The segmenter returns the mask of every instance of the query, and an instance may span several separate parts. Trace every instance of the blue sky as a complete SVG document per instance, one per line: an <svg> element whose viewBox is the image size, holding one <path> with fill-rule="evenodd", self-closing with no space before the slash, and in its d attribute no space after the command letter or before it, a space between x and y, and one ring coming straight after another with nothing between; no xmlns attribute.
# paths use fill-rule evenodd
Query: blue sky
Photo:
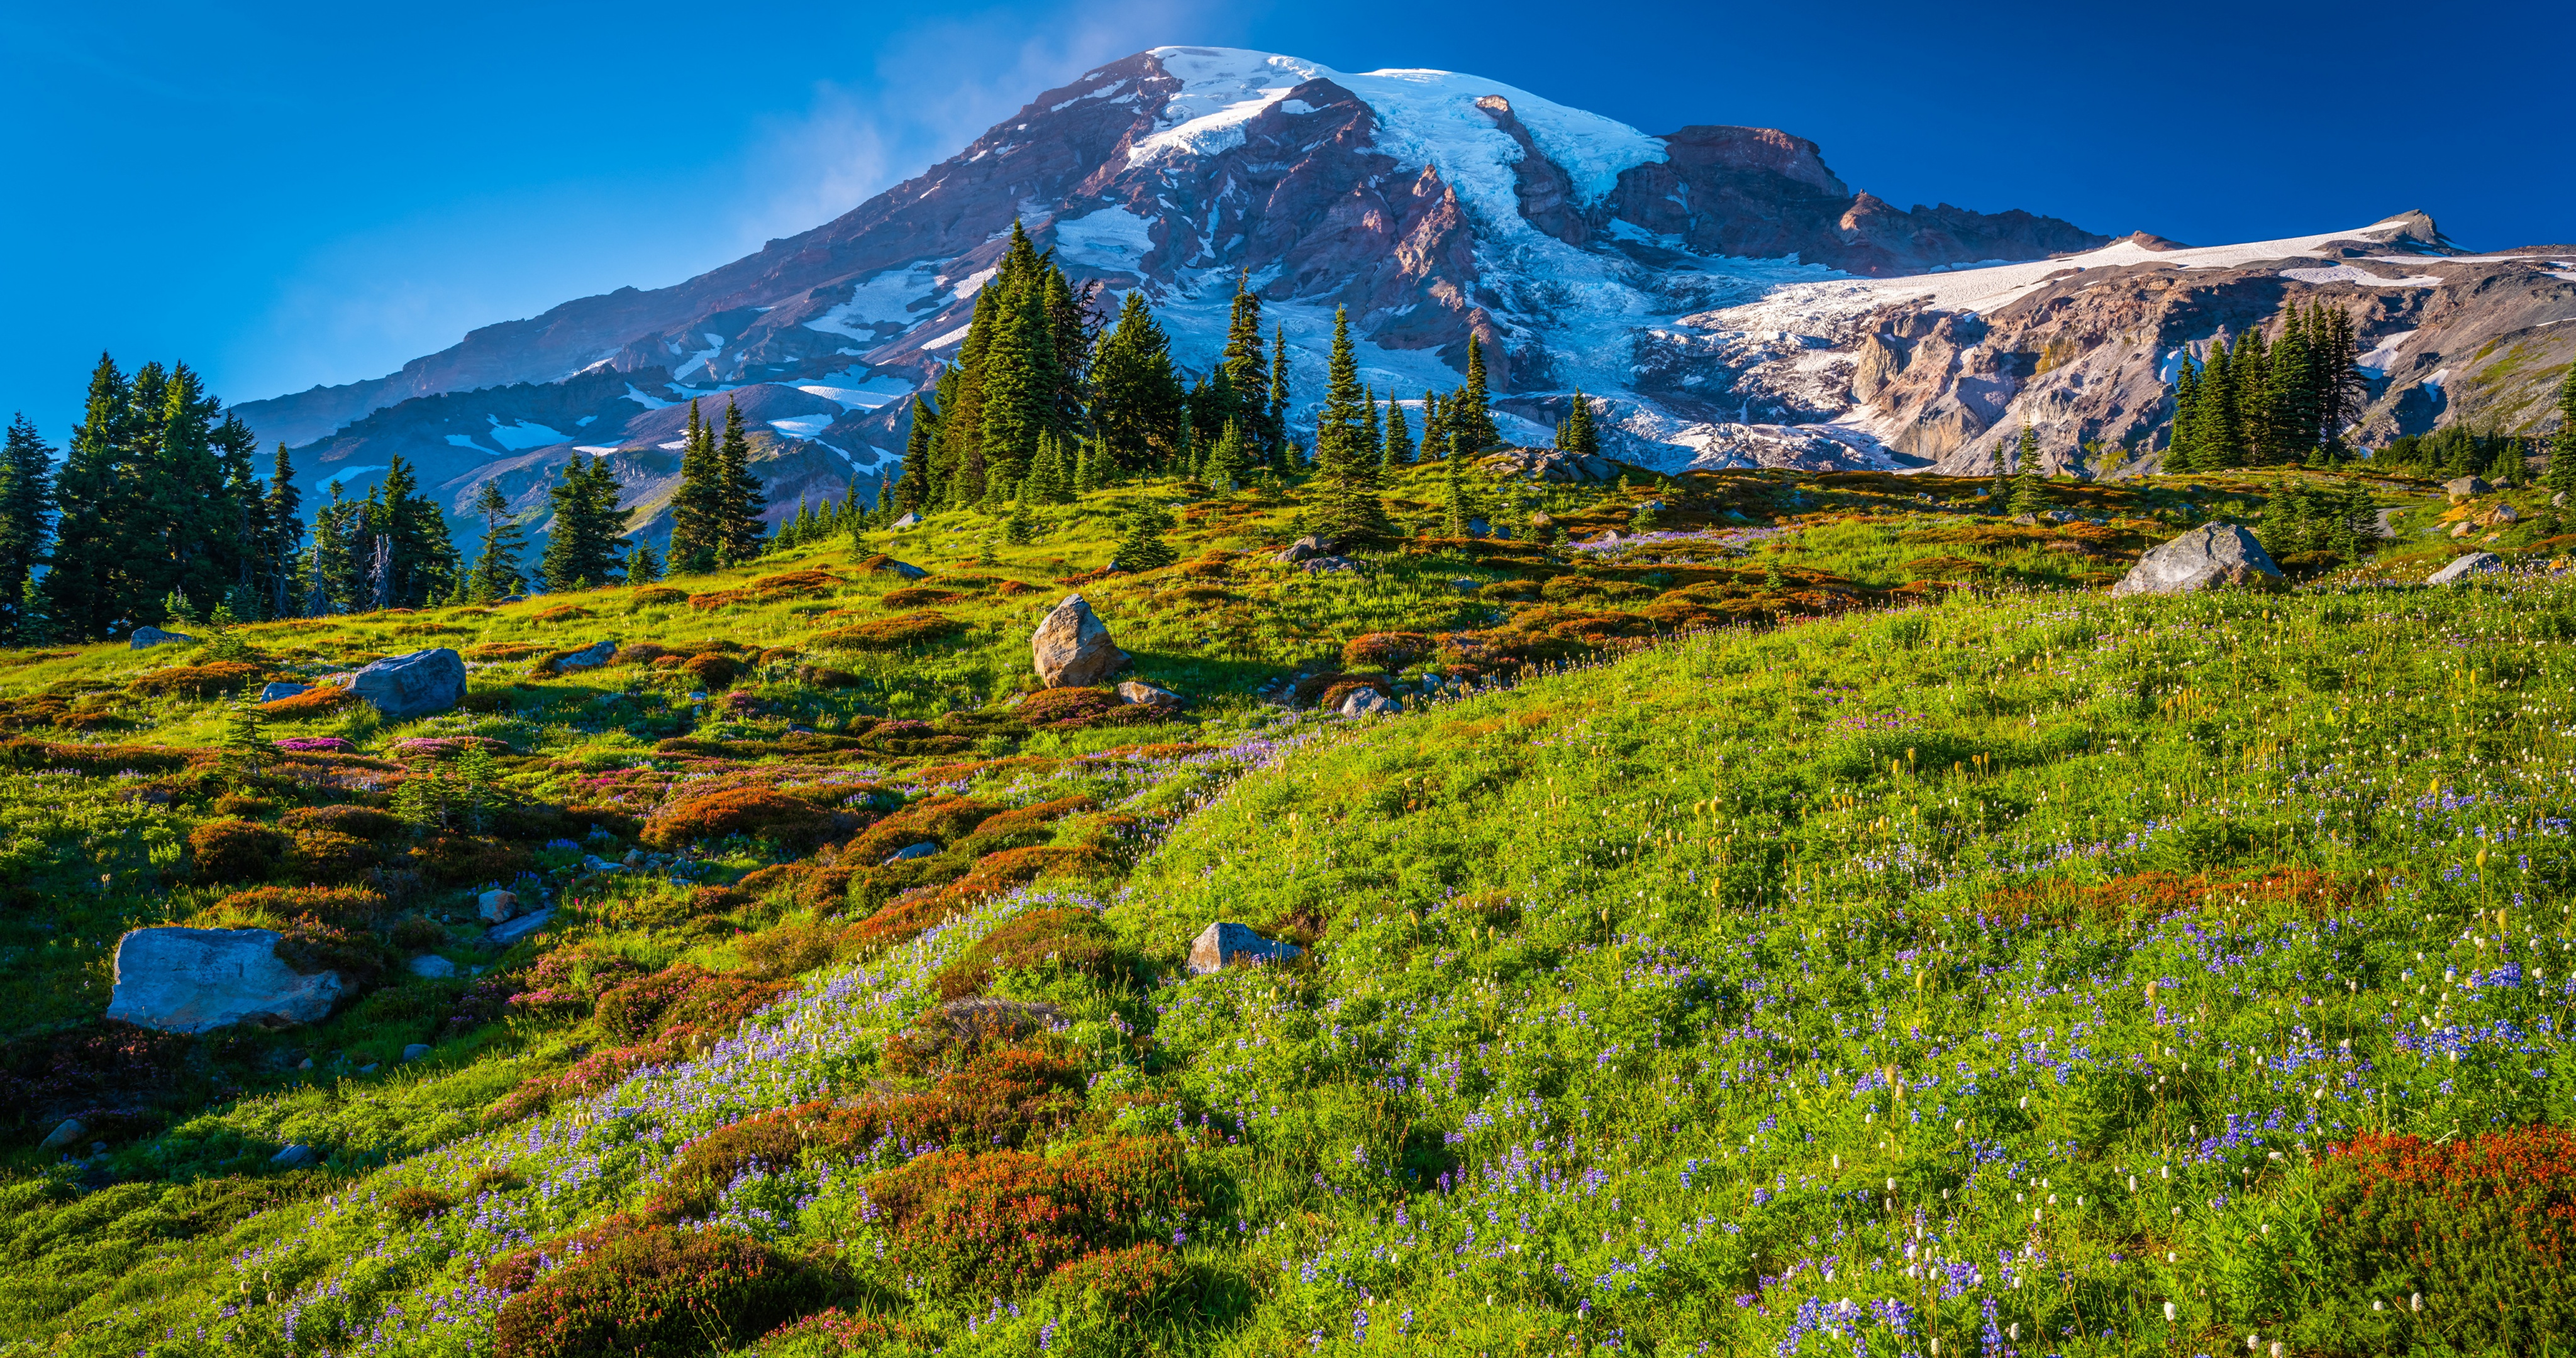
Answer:
<svg viewBox="0 0 2576 1358"><path fill-rule="evenodd" d="M2564 11L2514 4L2173 6L1645 3L1435 5L1162 1L971 6L451 3L434 7L199 3L0 7L0 125L9 129L7 208L0 210L0 412L24 409L59 447L96 354L191 361L233 402L378 375L483 325L619 286L663 286L827 219L951 152L1038 91L1097 63L1158 43L1213 43L1284 51L1348 71L1419 65L1480 73L1659 133L1690 122L1776 126L1816 140L1845 181L1895 202L2031 209L2112 234L2143 228L2196 245L2334 229L2420 206L2465 245L2576 242L2576 183Z"/></svg>

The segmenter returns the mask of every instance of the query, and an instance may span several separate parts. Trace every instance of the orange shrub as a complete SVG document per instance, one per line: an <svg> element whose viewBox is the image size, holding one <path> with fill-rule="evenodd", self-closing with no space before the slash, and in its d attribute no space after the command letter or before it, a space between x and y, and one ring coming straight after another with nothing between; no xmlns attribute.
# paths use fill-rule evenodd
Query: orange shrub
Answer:
<svg viewBox="0 0 2576 1358"><path fill-rule="evenodd" d="M201 664L173 666L142 675L129 684L129 691L137 696L156 697L170 696L203 699L231 693L259 677L262 672L258 665L240 661L212 661Z"/></svg>
<svg viewBox="0 0 2576 1358"><path fill-rule="evenodd" d="M2319 1174L2317 1239L2326 1277L2339 1281L2351 1300L2336 1312L2354 1318L2335 1338L2354 1341L2352 1351L2390 1352L2408 1349L2409 1309L2374 1312L2361 1301L2426 1295L2445 1348L2463 1352L2540 1353L2576 1323L2576 1132L2540 1124L2437 1143L2414 1136L2365 1133L2332 1149Z"/></svg>
<svg viewBox="0 0 2576 1358"><path fill-rule="evenodd" d="M876 650L898 650L945 639L967 630L966 624L936 613L923 611L838 629L820 634L811 639L810 645L830 649Z"/></svg>
<svg viewBox="0 0 2576 1358"><path fill-rule="evenodd" d="M1123 1324L1133 1324L1168 1315L1183 1306L1187 1271L1178 1255L1161 1242L1148 1241L1121 1249L1095 1252L1059 1267L1046 1283L1044 1290Z"/></svg>
<svg viewBox="0 0 2576 1358"><path fill-rule="evenodd" d="M308 689L304 692L259 705L263 714L272 718L296 720L317 718L338 710L354 700L354 695L343 687L326 685Z"/></svg>
<svg viewBox="0 0 2576 1358"><path fill-rule="evenodd" d="M892 813L849 842L842 850L842 860L868 866L878 863L894 852L923 841L947 843L961 838L1001 809L991 805L953 794L937 794Z"/></svg>
<svg viewBox="0 0 2576 1358"><path fill-rule="evenodd" d="M211 882L232 882L252 880L272 875L292 844L290 837L275 828L244 820L218 820L199 825L189 836L189 846L198 877Z"/></svg>
<svg viewBox="0 0 2576 1358"><path fill-rule="evenodd" d="M853 1315L833 1307L784 1325L761 1338L757 1351L772 1358L838 1358L842 1355L862 1354L872 1358L926 1358L941 1351L934 1332L919 1331L903 1322L876 1317Z"/></svg>
<svg viewBox="0 0 2576 1358"><path fill-rule="evenodd" d="M1403 632L1364 633L1344 645L1341 658L1344 669L1398 671L1432 651L1433 643L1423 634Z"/></svg>
<svg viewBox="0 0 2576 1358"><path fill-rule="evenodd" d="M713 654L694 656L685 662L684 668L710 691L727 688L740 676L744 669L743 663L729 656Z"/></svg>
<svg viewBox="0 0 2576 1358"><path fill-rule="evenodd" d="M648 1228L617 1237L534 1281L502 1304L496 1317L495 1348L501 1358L653 1358L729 1351L823 1303L825 1284L807 1264L758 1241L729 1231L694 1231Z"/></svg>
<svg viewBox="0 0 2576 1358"><path fill-rule="evenodd" d="M1085 688L1051 688L1029 693L1010 710L1012 716L1033 729L1079 729L1087 727L1144 724L1166 719L1167 714L1149 705L1128 703L1110 690Z"/></svg>
<svg viewBox="0 0 2576 1358"><path fill-rule="evenodd" d="M959 602L966 597L954 591L926 586L909 586L890 591L881 597L881 602L886 608L913 609L949 605Z"/></svg>
<svg viewBox="0 0 2576 1358"><path fill-rule="evenodd" d="M587 619L593 616L590 610L571 604L559 604L540 609L529 616L531 621L547 623L557 623Z"/></svg>
<svg viewBox="0 0 2576 1358"><path fill-rule="evenodd" d="M686 601L689 596L685 590L673 587L656 585L636 590L630 597L630 603L639 607L665 606Z"/></svg>
<svg viewBox="0 0 2576 1358"><path fill-rule="evenodd" d="M271 886L229 893L217 902L217 910L224 913L257 914L283 919L310 918L335 926L366 925L378 918L388 906L384 897L374 891L352 888L306 887L277 887Z"/></svg>
<svg viewBox="0 0 2576 1358"><path fill-rule="evenodd" d="M756 578L749 588L764 595L783 597L823 593L844 583L840 578L820 569L807 568Z"/></svg>
<svg viewBox="0 0 2576 1358"><path fill-rule="evenodd" d="M480 644L466 649L461 653L463 659L480 662L513 662L545 653L549 648L533 643L511 642L493 642Z"/></svg>
<svg viewBox="0 0 2576 1358"><path fill-rule="evenodd" d="M378 863L379 853L369 842L350 835L324 829L307 829L295 831L286 867L293 874L324 882L350 881L364 875Z"/></svg>
<svg viewBox="0 0 2576 1358"><path fill-rule="evenodd" d="M750 593L740 590L715 591L687 596L688 607L697 611L711 611L723 609L749 600L753 597Z"/></svg>
<svg viewBox="0 0 2576 1358"><path fill-rule="evenodd" d="M806 802L767 788L736 788L683 800L656 812L643 828L643 841L658 848L670 848L700 840L740 834L810 847L832 828L832 819Z"/></svg>
<svg viewBox="0 0 2576 1358"><path fill-rule="evenodd" d="M951 1291L1021 1293L1067 1262L1100 1248L1125 1245L1154 1230L1157 1217L1191 1212L1196 1205L1185 1183L1179 1142L1166 1138L1118 1138L1077 1143L1054 1156L1042 1157L1014 1150L938 1152L875 1178L867 1190L887 1220L910 1270L935 1287Z"/></svg>

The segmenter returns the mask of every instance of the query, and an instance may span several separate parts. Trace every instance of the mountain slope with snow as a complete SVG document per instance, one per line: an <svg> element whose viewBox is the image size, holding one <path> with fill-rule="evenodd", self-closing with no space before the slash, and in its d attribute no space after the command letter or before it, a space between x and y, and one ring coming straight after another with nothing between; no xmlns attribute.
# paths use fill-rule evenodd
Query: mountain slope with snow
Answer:
<svg viewBox="0 0 2576 1358"><path fill-rule="evenodd" d="M613 292L479 331L382 379L246 404L241 413L267 436L296 444L299 473L354 489L399 450L461 507L489 476L518 476L514 494L541 495L543 479L511 468L555 466L576 447L612 449L644 475L654 447L639 415L687 399L759 401L779 512L838 477L863 489L893 469L909 401L953 351L1016 218L1078 278L1145 293L1166 321L1183 365L1203 369L1221 346L1231 291L1247 278L1288 338L1301 406L1319 394L1333 310L1349 309L1371 387L1401 398L1457 383L1469 334L1485 339L1509 431L1539 440L1577 387L1602 399L1619 453L1651 466L1956 464L1997 428L2031 422L2061 463L2152 448L2160 397L2138 382L2182 344L2260 320L2290 290L2373 298L2367 345L2409 329L2384 371L2391 392L2461 335L2543 324L2567 287L2545 267L2536 305L2448 307L2528 262L2463 264L2429 224L2198 252L2100 237L2053 218L1935 206L1899 210L1834 176L1812 142L1772 129L1696 126L1657 136L1496 81L1443 70L1338 71L1307 60L1236 49L1164 46L1103 66L1040 96L952 157L830 222L670 288ZM2419 394L2373 408L2388 428L2445 416ZM2180 313L2145 305L2187 275L2185 294L2227 297ZM2449 259L2420 277L2374 257ZM2054 358L2021 345L2046 330Z"/></svg>

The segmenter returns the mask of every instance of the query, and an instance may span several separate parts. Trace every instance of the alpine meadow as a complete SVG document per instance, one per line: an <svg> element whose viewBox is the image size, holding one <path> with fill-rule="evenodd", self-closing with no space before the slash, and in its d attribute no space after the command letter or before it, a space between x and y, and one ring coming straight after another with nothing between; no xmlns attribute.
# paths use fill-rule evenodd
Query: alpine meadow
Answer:
<svg viewBox="0 0 2576 1358"><path fill-rule="evenodd" d="M1828 171L1814 143L1771 129L1692 126L1662 137L1473 76L1167 46L1098 68L847 216L679 286L576 300L370 381L227 406L188 363L98 361L66 435L19 417L0 456L0 1358L693 1358L1644 1354L1967 1358L2576 1355L2576 246L2472 253L2416 212L2317 236L2206 248L1946 206L1900 212Z"/></svg>

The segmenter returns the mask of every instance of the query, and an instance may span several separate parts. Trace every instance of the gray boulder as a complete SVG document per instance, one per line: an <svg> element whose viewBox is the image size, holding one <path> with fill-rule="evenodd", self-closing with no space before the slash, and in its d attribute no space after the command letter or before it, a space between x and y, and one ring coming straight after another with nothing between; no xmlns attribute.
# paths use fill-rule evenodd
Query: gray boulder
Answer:
<svg viewBox="0 0 2576 1358"><path fill-rule="evenodd" d="M290 1169L306 1167L320 1162L323 1156L315 1147L302 1144L290 1144L270 1158L269 1163L273 1168Z"/></svg>
<svg viewBox="0 0 2576 1358"><path fill-rule="evenodd" d="M354 696L375 706L386 719L400 721L450 710L461 702L466 692L466 667L457 650L437 648L390 657L370 664L357 671L350 684Z"/></svg>
<svg viewBox="0 0 2576 1358"><path fill-rule="evenodd" d="M924 841L907 846L888 855L883 861L884 865L927 857L938 853L939 845L934 841Z"/></svg>
<svg viewBox="0 0 2576 1358"><path fill-rule="evenodd" d="M1460 578L1449 581L1450 588L1462 595L1477 595L1481 588L1480 582L1472 579Z"/></svg>
<svg viewBox="0 0 2576 1358"><path fill-rule="evenodd" d="M489 930L485 935L486 941L496 946L507 947L539 930L551 920L551 906L512 919Z"/></svg>
<svg viewBox="0 0 2576 1358"><path fill-rule="evenodd" d="M347 989L339 973L298 974L274 954L281 935L267 928L230 930L157 927L129 931L119 942L115 962L115 981L106 1017L166 1031L200 1034L247 1021L309 1023L325 1018Z"/></svg>
<svg viewBox="0 0 2576 1358"><path fill-rule="evenodd" d="M553 664L558 672L571 672L601 667L613 660L619 649L619 643L613 639L602 641L575 653L557 658Z"/></svg>
<svg viewBox="0 0 2576 1358"><path fill-rule="evenodd" d="M193 644L196 639L189 635L166 631L148 626L138 626L130 634L130 649L143 650L164 644Z"/></svg>
<svg viewBox="0 0 2576 1358"><path fill-rule="evenodd" d="M411 975L427 979L442 979L454 976L456 970L454 964L442 956L433 953L415 956L407 961L407 969Z"/></svg>
<svg viewBox="0 0 2576 1358"><path fill-rule="evenodd" d="M890 574L907 581L916 581L926 578L929 572L923 568L888 557L879 561L870 568L873 572Z"/></svg>
<svg viewBox="0 0 2576 1358"><path fill-rule="evenodd" d="M67 1150L76 1146L88 1130L77 1118L67 1118L56 1126L38 1146L39 1151L52 1151Z"/></svg>
<svg viewBox="0 0 2576 1358"><path fill-rule="evenodd" d="M1310 574L1356 572L1359 568L1358 563L1348 558L1336 555L1321 555L1308 558L1298 563L1301 569Z"/></svg>
<svg viewBox="0 0 2576 1358"><path fill-rule="evenodd" d="M1330 546L1317 536L1309 535L1299 539L1286 548L1275 554L1273 559L1277 564L1294 565L1315 557L1329 555Z"/></svg>
<svg viewBox="0 0 2576 1358"><path fill-rule="evenodd" d="M1402 709L1398 702L1372 687L1365 687L1354 691L1346 697L1340 709L1342 715L1352 717L1398 713Z"/></svg>
<svg viewBox="0 0 2576 1358"><path fill-rule="evenodd" d="M519 901L516 893L502 888L481 893L478 899L478 914L485 922L495 924L507 922L518 914Z"/></svg>
<svg viewBox="0 0 2576 1358"><path fill-rule="evenodd" d="M1178 709L1184 701L1179 694L1143 681L1129 680L1118 685L1116 693L1123 702L1134 705Z"/></svg>
<svg viewBox="0 0 2576 1358"><path fill-rule="evenodd" d="M431 1054L433 1049L428 1044L414 1043L406 1046L403 1050L401 1058L406 1063L416 1062L427 1059Z"/></svg>
<svg viewBox="0 0 2576 1358"><path fill-rule="evenodd" d="M2481 478L2474 476L2466 476L2447 482L2444 487L2449 499L2454 502L2471 499L2491 493L2493 487Z"/></svg>
<svg viewBox="0 0 2576 1358"><path fill-rule="evenodd" d="M285 681L277 681L264 684L257 700L262 703L275 702L310 691L310 685Z"/></svg>
<svg viewBox="0 0 2576 1358"><path fill-rule="evenodd" d="M1240 923L1222 921L1211 924L1194 940L1186 964L1193 974L1209 974L1235 963L1259 963L1290 960L1303 954L1297 945L1267 939Z"/></svg>
<svg viewBox="0 0 2576 1358"><path fill-rule="evenodd" d="M2238 525L2210 524L2189 531L2147 552L2112 591L2115 596L2188 593L2230 586L2277 591L2286 585L2281 572L2253 534Z"/></svg>
<svg viewBox="0 0 2576 1358"><path fill-rule="evenodd" d="M1034 667L1046 687L1086 687L1100 683L1129 664L1130 657L1116 646L1109 632L1080 594L1070 596L1041 620L1032 640Z"/></svg>
<svg viewBox="0 0 2576 1358"><path fill-rule="evenodd" d="M2506 567L2503 559L2494 553L2480 551L2461 556L2428 576L2427 584L2444 585L2456 583L2475 575L2501 571Z"/></svg>
<svg viewBox="0 0 2576 1358"><path fill-rule="evenodd" d="M894 530L905 530L917 527L922 523L921 516L915 512L907 512L895 521L891 526Z"/></svg>

